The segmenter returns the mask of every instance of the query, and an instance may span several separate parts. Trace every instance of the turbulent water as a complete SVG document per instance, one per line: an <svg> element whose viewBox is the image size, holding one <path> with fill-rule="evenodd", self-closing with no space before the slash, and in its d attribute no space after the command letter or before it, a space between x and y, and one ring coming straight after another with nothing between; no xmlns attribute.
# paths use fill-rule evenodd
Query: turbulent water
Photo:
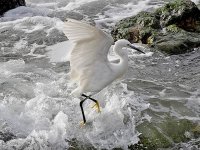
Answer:
<svg viewBox="0 0 200 150"><path fill-rule="evenodd" d="M70 50L71 43L69 43L62 31L63 27L63 22L67 17L87 21L108 32L116 22L123 18L134 15L143 10L150 11L162 5L167 1L155 0L104 0L27 0L27 7L20 7L6 13L0 20L0 149L7 150L17 149L36 150L43 149L47 150L52 149L89 149L87 148L107 149L118 148L127 149L128 145L132 145L138 142L140 133L137 129L138 125L145 121L150 122L163 122L166 117L172 117L178 119L186 119L195 123L200 123L200 50L196 49L192 52L186 54L175 56L166 56L157 52L151 52L143 45L138 44L147 54L139 54L129 51L129 69L124 78L112 84L94 97L100 101L102 113L98 113L89 106L93 103L88 101L84 106L88 123L85 127L81 128L79 123L82 119L81 113L79 105L80 100L71 96L70 92L75 88L70 82L67 74L69 70L68 54ZM198 149L200 138L188 142L179 144L179 146L185 149ZM116 59L111 53L110 58Z"/></svg>

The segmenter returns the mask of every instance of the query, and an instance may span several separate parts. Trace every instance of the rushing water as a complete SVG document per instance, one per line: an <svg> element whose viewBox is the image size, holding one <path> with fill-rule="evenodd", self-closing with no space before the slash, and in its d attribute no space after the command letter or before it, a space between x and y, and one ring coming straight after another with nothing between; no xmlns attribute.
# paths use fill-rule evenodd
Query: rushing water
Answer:
<svg viewBox="0 0 200 150"><path fill-rule="evenodd" d="M125 149L139 141L140 132L136 127L145 122L154 123L165 122L166 118L186 119L194 123L200 123L200 50L196 49L195 51L185 54L174 56L166 56L157 52L151 52L143 45L138 44L147 54L139 54L129 51L129 69L123 80L119 80L103 90L95 96L100 102L102 112L99 114L90 108L91 102L84 105L89 124L82 129L79 124L82 118L79 106L79 99L73 98L69 93L75 88L70 82L67 74L69 70L68 54L70 50L71 43L68 42L62 31L63 27L63 21L68 17L76 19L82 19L96 25L104 30L109 32L113 25L122 18L134 15L143 10L150 11L162 5L167 1L155 0L107 0L103 1L99 0L27 0L27 7L20 7L6 13L4 17L0 18L0 110L0 149L12 150L13 149L39 149L84 149L91 148L104 149L121 148ZM179 143L178 146L187 149L198 149L200 139L198 138L185 143ZM113 59L112 52L110 58ZM173 147L177 148L176 143ZM158 127L156 124L152 125Z"/></svg>

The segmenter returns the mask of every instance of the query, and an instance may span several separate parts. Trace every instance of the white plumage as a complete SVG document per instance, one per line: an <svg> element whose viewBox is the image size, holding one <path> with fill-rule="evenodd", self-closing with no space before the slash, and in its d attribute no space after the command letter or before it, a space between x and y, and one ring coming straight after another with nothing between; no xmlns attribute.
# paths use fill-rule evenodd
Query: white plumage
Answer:
<svg viewBox="0 0 200 150"><path fill-rule="evenodd" d="M65 23L64 33L75 45L71 53L70 64L71 69L70 74L72 80L77 83L78 86L72 93L78 96L86 92L92 92L96 93L100 91L116 79L121 76L126 72L128 65L128 58L127 51L121 49L124 47L130 47L142 52L138 49L136 47L132 46L130 42L126 40L120 40L115 43L114 50L120 58L120 63L116 64L109 62L107 57L109 50L111 46L114 42L113 38L108 34L97 28L82 22L71 19L68 19Z"/></svg>

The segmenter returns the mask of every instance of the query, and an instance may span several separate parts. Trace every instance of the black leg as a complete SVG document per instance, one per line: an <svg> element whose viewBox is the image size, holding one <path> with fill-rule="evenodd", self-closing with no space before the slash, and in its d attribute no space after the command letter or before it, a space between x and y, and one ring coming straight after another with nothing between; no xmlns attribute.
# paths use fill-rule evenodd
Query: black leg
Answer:
<svg viewBox="0 0 200 150"><path fill-rule="evenodd" d="M98 101L92 98L91 97L90 95L88 96L84 94L81 95L84 97L86 98L84 99L89 99L93 101L94 103L95 101L95 105L91 108L96 107L97 111L100 112L100 107Z"/></svg>
<svg viewBox="0 0 200 150"><path fill-rule="evenodd" d="M91 97L84 94L80 95L86 98L90 98Z"/></svg>
<svg viewBox="0 0 200 150"><path fill-rule="evenodd" d="M84 94L82 94L82 96L95 102L96 104L97 102L98 101L94 99L89 96L88 96Z"/></svg>
<svg viewBox="0 0 200 150"><path fill-rule="evenodd" d="M86 123L86 120L83 108L83 102L88 98L86 97L85 99L80 102L80 105L83 118L84 124Z"/></svg>
<svg viewBox="0 0 200 150"><path fill-rule="evenodd" d="M92 107L96 106L99 113L100 111L100 109L98 101L92 98L91 97L84 94L80 95L86 98L84 99L80 102L80 105L83 118L84 125L86 122L86 120L83 107L83 102L84 104L85 100L89 99L95 102L96 104Z"/></svg>

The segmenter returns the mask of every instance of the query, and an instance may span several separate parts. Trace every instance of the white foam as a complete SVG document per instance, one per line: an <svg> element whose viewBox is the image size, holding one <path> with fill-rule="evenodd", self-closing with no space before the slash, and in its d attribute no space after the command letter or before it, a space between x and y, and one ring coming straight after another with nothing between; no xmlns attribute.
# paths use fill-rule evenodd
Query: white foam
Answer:
<svg viewBox="0 0 200 150"><path fill-rule="evenodd" d="M63 23L60 19L47 17L41 16L35 16L33 17L26 17L15 20L8 21L6 22L2 22L0 25L0 32L2 29L2 31L7 29L9 28L13 28L19 30L25 31L26 33L30 33L37 30L40 30L46 27L47 29L46 28L47 32L49 29L47 28L51 28L50 29L54 27L60 29L62 29L62 25Z"/></svg>
<svg viewBox="0 0 200 150"><path fill-rule="evenodd" d="M129 17L135 15L141 11L143 11L149 8L153 8L151 7L157 8L158 6L156 5L152 6L146 5L152 0L143 0L141 1L137 1L139 2L135 4L135 2L131 2L127 4L120 5L114 6L112 6L111 9L110 9L106 11L102 14L98 14L98 18L95 21L96 25L102 28L101 25L102 24L106 24L106 26L110 27L114 25L115 25L115 23L124 18Z"/></svg>
<svg viewBox="0 0 200 150"><path fill-rule="evenodd" d="M52 120L52 125L50 129L48 130L34 130L29 134L27 138L23 139L15 139L10 141L6 143L0 141L0 147L4 149L10 149L13 147L17 147L15 148L20 149L20 147L23 147L27 149L60 149L60 150L64 149L69 146L65 141L66 128L68 123L68 120L67 115L60 111L55 117L53 121Z"/></svg>
<svg viewBox="0 0 200 150"><path fill-rule="evenodd" d="M75 1L70 1L66 6L61 8L63 10L69 10L67 11L73 10L77 8L86 3L88 3L94 1L98 1L96 0L73 0Z"/></svg>
<svg viewBox="0 0 200 150"><path fill-rule="evenodd" d="M14 44L14 47L16 50L17 51L23 48L26 48L27 46L27 41L23 39L20 39L19 41Z"/></svg>
<svg viewBox="0 0 200 150"><path fill-rule="evenodd" d="M192 1L196 4L199 4L200 2L200 0L190 0Z"/></svg>
<svg viewBox="0 0 200 150"><path fill-rule="evenodd" d="M52 12L48 9L42 8L44 9L34 8L22 6L20 7L18 7L9 11L5 13L3 18L0 19L3 21L10 21L23 18L26 17L41 16L46 16L50 13Z"/></svg>
<svg viewBox="0 0 200 150"><path fill-rule="evenodd" d="M18 60L10 60L6 62L0 63L1 67L0 66L0 71L1 75L5 75L8 76L13 72L17 72L24 69L25 65L25 64L24 60L20 59Z"/></svg>
<svg viewBox="0 0 200 150"><path fill-rule="evenodd" d="M138 142L138 137L139 133L135 130L135 119L139 118L138 113L150 106L135 97L134 92L127 91L126 84L115 83L101 92L96 96L100 102L102 112L99 114L91 109L89 106L92 102L87 101L84 106L86 116L88 123L84 128L80 128L79 123L82 118L79 105L79 99L73 98L69 96L70 90L70 86L68 89L68 84L65 76L52 75L50 76L56 76L57 80L53 79L52 81L42 81L30 86L34 88L35 97L27 101L26 100L14 98L11 103L1 104L0 109L1 117L0 115L0 120L5 120L9 125L13 132L19 136L24 137L23 142L19 141L23 139L12 140L3 145L9 147L11 147L16 144L20 147L25 143L33 143L27 146L29 149L38 147L47 148L49 144L51 148L57 149L70 146L66 139L70 141L74 138L81 142L87 144L88 142L98 149L104 148L111 149L115 147L122 147L126 150L128 145L133 144ZM135 112L131 112L133 108ZM11 96L6 98L11 99Z"/></svg>

